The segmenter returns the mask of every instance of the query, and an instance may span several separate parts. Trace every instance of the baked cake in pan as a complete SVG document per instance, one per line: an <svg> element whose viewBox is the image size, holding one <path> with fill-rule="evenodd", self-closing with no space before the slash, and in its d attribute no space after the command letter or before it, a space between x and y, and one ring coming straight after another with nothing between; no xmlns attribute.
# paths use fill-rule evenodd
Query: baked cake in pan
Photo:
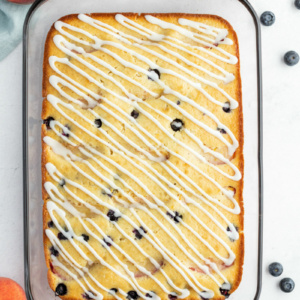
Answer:
<svg viewBox="0 0 300 300"><path fill-rule="evenodd" d="M239 286L242 274L244 249L243 226L243 120L238 39L230 24L218 16L181 14L81 14L65 16L53 25L46 40L44 62L42 125L42 169L44 209L44 244L49 284L57 296L68 300L91 299L154 299L225 299Z"/></svg>

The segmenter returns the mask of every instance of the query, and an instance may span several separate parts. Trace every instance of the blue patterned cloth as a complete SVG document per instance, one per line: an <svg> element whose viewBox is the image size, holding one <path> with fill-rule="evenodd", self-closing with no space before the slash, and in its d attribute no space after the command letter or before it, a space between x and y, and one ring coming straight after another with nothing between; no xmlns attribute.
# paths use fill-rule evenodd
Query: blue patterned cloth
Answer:
<svg viewBox="0 0 300 300"><path fill-rule="evenodd" d="M30 5L23 5L11 3L4 0L0 0L0 61L4 59L19 43L21 41L23 25L25 17Z"/></svg>

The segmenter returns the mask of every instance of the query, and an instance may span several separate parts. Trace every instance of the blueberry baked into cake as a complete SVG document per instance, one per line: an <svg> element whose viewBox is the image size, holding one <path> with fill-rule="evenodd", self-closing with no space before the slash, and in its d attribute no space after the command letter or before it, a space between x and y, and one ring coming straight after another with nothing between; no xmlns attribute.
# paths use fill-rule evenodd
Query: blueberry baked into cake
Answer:
<svg viewBox="0 0 300 300"><path fill-rule="evenodd" d="M65 16L55 23L48 34L45 47L43 89L42 161L44 213L44 243L49 285L58 297L68 300L93 299L163 300L188 299L226 299L238 286L242 277L244 249L243 224L243 123L238 42L236 34L230 25L220 17L208 15L162 14L81 14Z"/></svg>

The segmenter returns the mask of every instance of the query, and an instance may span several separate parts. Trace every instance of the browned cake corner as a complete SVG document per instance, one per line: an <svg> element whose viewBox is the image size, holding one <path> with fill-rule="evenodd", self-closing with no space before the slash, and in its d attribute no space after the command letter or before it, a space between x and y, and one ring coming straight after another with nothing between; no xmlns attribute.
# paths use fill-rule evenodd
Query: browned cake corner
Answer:
<svg viewBox="0 0 300 300"><path fill-rule="evenodd" d="M235 291L241 281L244 255L243 208L243 117L238 38L230 24L219 16L186 14L137 14L97 14L69 15L62 18L50 30L46 40L43 69L42 154L44 245L49 285L61 299L71 300L92 299L135 299L207 299L222 300Z"/></svg>

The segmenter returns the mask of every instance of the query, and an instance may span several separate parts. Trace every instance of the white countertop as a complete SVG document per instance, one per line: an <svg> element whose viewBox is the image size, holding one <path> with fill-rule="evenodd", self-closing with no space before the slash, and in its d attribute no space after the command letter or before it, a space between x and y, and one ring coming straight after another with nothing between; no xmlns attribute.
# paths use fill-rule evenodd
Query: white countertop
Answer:
<svg viewBox="0 0 300 300"><path fill-rule="evenodd" d="M300 63L294 67L285 66L281 59L286 51L293 50L300 52L300 11L293 6L294 0L251 0L259 15L266 10L272 10L276 16L276 24L270 27L263 27L263 66L264 88L264 233L264 251L262 300L295 300L300 298L300 198L299 191L300 165ZM8 277L14 279L24 287L23 262L23 206L22 183L22 50L20 44L4 61L0 62L0 201L0 277ZM278 283L280 279L270 276L267 271L268 263L278 261L284 265L284 274L279 278L288 277L293 278L296 284L295 290L290 294L284 294L279 290Z"/></svg>

